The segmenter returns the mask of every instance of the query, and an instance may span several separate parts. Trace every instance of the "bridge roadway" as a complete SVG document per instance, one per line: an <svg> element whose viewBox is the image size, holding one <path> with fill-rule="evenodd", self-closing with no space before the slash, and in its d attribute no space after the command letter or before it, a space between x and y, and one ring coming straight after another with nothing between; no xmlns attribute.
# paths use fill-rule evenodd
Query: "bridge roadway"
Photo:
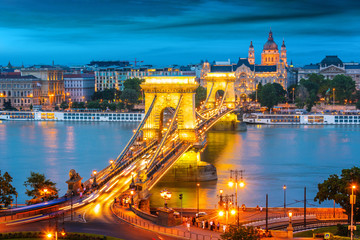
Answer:
<svg viewBox="0 0 360 240"><path fill-rule="evenodd" d="M144 171L151 157L159 146L154 142L150 142L145 148L140 145L134 145L130 147L131 151L124 156L120 164L115 167L111 166L101 171L97 180L101 186L99 189L73 204L73 208L76 213L76 219L79 219L80 214L83 223L65 223L66 231L88 232L120 237L127 239L136 239L132 235L135 231L140 239L172 239L154 233L150 234L145 232L144 236L142 231L119 228L119 220L110 212L110 205L116 197L128 189L130 183L137 173ZM156 161L160 169L148 173L149 187L154 186L179 157L190 148L194 144L187 142L179 141L176 131L169 129L170 133L161 147L161 155L157 157ZM48 215L44 214L30 218L22 219L2 224L1 232L5 232L19 230L38 230L46 228L48 220ZM222 109L207 113L207 120L198 119L197 136L202 139L205 133L223 116L233 110L222 108ZM70 211L70 206L58 208L61 211ZM177 129L175 124L174 129Z"/></svg>

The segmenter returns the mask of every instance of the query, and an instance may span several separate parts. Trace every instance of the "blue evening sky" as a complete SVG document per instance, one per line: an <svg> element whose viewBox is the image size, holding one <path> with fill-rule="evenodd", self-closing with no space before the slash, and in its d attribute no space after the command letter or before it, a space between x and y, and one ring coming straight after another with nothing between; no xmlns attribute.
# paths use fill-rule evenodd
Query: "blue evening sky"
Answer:
<svg viewBox="0 0 360 240"><path fill-rule="evenodd" d="M269 29L272 28L274 39L280 47L282 39L285 39L288 52L288 59L293 61L296 66L319 62L326 55L337 55L344 61L360 61L360 1L342 0L306 0L302 1L288 0L214 0L210 1L194 0L95 0L0 0L0 65L6 65L9 59L13 65L50 64L54 59L56 64L85 64L92 60L143 60L145 64L163 65L197 63L201 60L225 60L229 58L235 62L238 57L247 57L249 43L253 39L256 55L256 62L260 63L260 55L263 45L267 40Z"/></svg>

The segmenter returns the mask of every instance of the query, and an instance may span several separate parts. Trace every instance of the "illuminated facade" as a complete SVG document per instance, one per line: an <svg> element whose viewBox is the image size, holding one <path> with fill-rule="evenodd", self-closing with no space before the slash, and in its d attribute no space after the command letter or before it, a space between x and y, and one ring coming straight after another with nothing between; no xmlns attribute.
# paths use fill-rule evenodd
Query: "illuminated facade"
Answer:
<svg viewBox="0 0 360 240"><path fill-rule="evenodd" d="M205 80L208 87L207 88L207 96L210 96L209 97L206 103L206 107L209 108L214 108L216 104L216 96L218 91L220 90L224 91L225 96L224 103L228 108L234 108L235 106L235 89L234 85L236 78L234 73L207 73L206 77L205 75Z"/></svg>
<svg viewBox="0 0 360 240"><path fill-rule="evenodd" d="M197 139L195 131L196 126L195 105L195 92L199 85L195 80L195 77L185 76L158 76L156 77L145 77L145 82L141 84L141 88L144 90L145 96L145 114L149 111L151 111L150 115L146 121L143 128L143 135L145 139L161 139L161 133L164 127L163 116L165 109L170 108L175 109L179 106L177 118L179 135L181 140L190 141L196 141Z"/></svg>
<svg viewBox="0 0 360 240"><path fill-rule="evenodd" d="M287 87L287 77L289 69L287 62L287 52L284 40L281 47L281 51L279 51L278 46L274 41L272 32L270 30L268 40L264 45L261 55L261 64L256 66L255 59L255 52L252 41L251 41L248 52L248 58L240 58L236 64L219 64L209 65L203 64L202 78L205 79L208 73L224 73L231 72L235 74L236 79L234 84L235 88L235 95L237 100L241 99L243 101L248 99L248 95L256 90L257 85L260 83L263 85L267 83L279 83L285 90Z"/></svg>
<svg viewBox="0 0 360 240"><path fill-rule="evenodd" d="M58 67L48 66L35 66L28 68L21 68L21 75L24 76L33 75L41 80L39 84L41 88L40 101L40 105L49 106L53 106L61 104L61 102L65 101L64 81L63 76L64 70Z"/></svg>
<svg viewBox="0 0 360 240"><path fill-rule="evenodd" d="M95 81L94 74L64 74L64 78L65 90L67 99L68 99L73 102L82 102L89 101L91 97L94 93L94 83Z"/></svg>
<svg viewBox="0 0 360 240"><path fill-rule="evenodd" d="M8 74L6 75L0 75L0 108L3 108L5 102L10 102L12 106L18 109L30 109L30 105L38 105L39 103L40 92L40 88L38 84L41 80L33 76L21 76L20 74L16 75L12 74Z"/></svg>
<svg viewBox="0 0 360 240"><path fill-rule="evenodd" d="M144 66L145 67L128 67L110 67L97 69L95 72L95 91L102 91L106 89L110 89L114 88L121 91L123 90L125 80L132 78L138 78L142 79L149 76L183 76L181 75L194 76L196 72L188 67L176 67L156 68Z"/></svg>
<svg viewBox="0 0 360 240"><path fill-rule="evenodd" d="M352 63L345 63L340 59L336 56L326 56L320 63L307 65L299 69L298 76L298 82L302 79L307 79L310 74L319 74L323 75L327 79L333 79L337 75L341 74L352 77L356 84L356 88L360 90L360 63L350 62Z"/></svg>

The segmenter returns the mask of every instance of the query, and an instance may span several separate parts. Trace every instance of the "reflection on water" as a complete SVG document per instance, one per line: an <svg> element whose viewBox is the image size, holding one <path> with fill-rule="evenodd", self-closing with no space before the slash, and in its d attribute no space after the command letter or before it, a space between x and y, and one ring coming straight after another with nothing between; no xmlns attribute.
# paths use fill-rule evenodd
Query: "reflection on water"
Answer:
<svg viewBox="0 0 360 240"><path fill-rule="evenodd" d="M303 187L307 187L308 203L314 204L313 199L317 190L317 184L325 179L331 174L335 173L339 174L342 169L358 165L357 157L360 153L358 146L360 139L360 126L273 126L253 125L248 127L248 132L208 132L208 146L202 154L202 160L214 164L218 172L218 181L202 182L200 186L200 197L199 202L201 208L213 208L217 202L217 195L220 189L229 194L233 193L228 188L226 184L229 179L229 169L243 169L246 185L244 189L239 190L239 203L244 203L248 206L264 206L265 194L269 193L269 206L283 206L283 185L287 184L287 202L296 206L302 206L302 203L293 204L303 200ZM25 202L23 183L32 171L43 173L56 182L61 191L61 195L65 193L69 170L73 168L85 179L89 177L92 170L104 168L110 159L116 158L132 135L132 129L136 128L137 123L102 123L36 122L10 122L0 122L0 170L9 172L14 178L14 184L20 194L18 202ZM177 194L183 193L183 207L196 208L197 203L196 192L196 183L186 182L169 183L160 181L152 190L151 203L154 207L163 205L163 201L160 197L160 191L166 188L174 194L168 206L180 207L180 201ZM331 203L321 205L330 207Z"/></svg>
<svg viewBox="0 0 360 240"><path fill-rule="evenodd" d="M355 126L275 126L257 125L250 125L247 132L208 132L208 146L202 155L202 160L214 164L218 172L218 181L209 183L201 183L200 208L212 207L219 201L216 197L220 189L229 194L235 193L226 186L229 179L229 169L245 169L244 177L246 182L246 188L239 190L239 203L244 203L248 206L265 206L265 193L269 193L269 206L283 206L283 184L287 185L287 202L293 206L302 206L303 196L303 188L307 186L307 200L309 206L318 205L313 199L317 191L317 184L325 179L331 174L335 173L339 174L343 168L349 168L358 164L357 156L360 152L358 145L360 141L360 127ZM160 182L152 191L152 206L159 206L163 203L158 197L159 191L165 187L172 191L175 198L169 205L179 206L178 193L184 193L184 207L196 208L196 183L170 183ZM331 207L331 202L320 205Z"/></svg>
<svg viewBox="0 0 360 240"><path fill-rule="evenodd" d="M65 182L68 178L69 170L73 168L85 179L89 178L90 174L93 169L103 169L108 163L109 159L115 159L132 135L132 129L136 127L138 123L81 123L59 122L35 122L3 121L0 125L0 170L9 172L14 179L14 184L19 194L19 202L25 202L26 198L24 195L25 189L23 183L30 174L30 171L45 173L47 177L56 182L57 186L61 190L60 194L65 194L67 187Z"/></svg>

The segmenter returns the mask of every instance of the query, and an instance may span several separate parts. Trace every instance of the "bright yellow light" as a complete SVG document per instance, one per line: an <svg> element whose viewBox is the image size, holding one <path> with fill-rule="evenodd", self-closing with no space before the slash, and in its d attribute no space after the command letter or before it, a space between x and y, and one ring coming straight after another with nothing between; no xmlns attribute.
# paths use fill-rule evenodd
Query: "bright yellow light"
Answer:
<svg viewBox="0 0 360 240"><path fill-rule="evenodd" d="M284 190L287 188L285 184L283 187Z"/></svg>
<svg viewBox="0 0 360 240"><path fill-rule="evenodd" d="M229 181L228 184L228 185L231 189L234 185L234 182L233 181Z"/></svg>
<svg viewBox="0 0 360 240"><path fill-rule="evenodd" d="M231 210L231 215L235 215L236 214L236 210L234 209Z"/></svg>
<svg viewBox="0 0 360 240"><path fill-rule="evenodd" d="M220 217L224 216L224 211L219 211L219 213L218 213Z"/></svg>
<svg viewBox="0 0 360 240"><path fill-rule="evenodd" d="M52 234L50 233L49 232L46 236L48 237L46 238L52 238Z"/></svg>
<svg viewBox="0 0 360 240"><path fill-rule="evenodd" d="M131 195L134 195L134 191L132 189L130 192Z"/></svg>
<svg viewBox="0 0 360 240"><path fill-rule="evenodd" d="M352 185L352 189L356 189L356 186L354 185Z"/></svg>
<svg viewBox="0 0 360 240"><path fill-rule="evenodd" d="M197 187L201 186L200 185L200 183L197 183Z"/></svg>
<svg viewBox="0 0 360 240"><path fill-rule="evenodd" d="M114 160L110 160L109 163L112 164L114 163Z"/></svg>
<svg viewBox="0 0 360 240"><path fill-rule="evenodd" d="M221 189L219 191L221 195L223 192L223 190Z"/></svg>
<svg viewBox="0 0 360 240"><path fill-rule="evenodd" d="M93 172L93 175L96 175L97 173L97 171L95 169Z"/></svg>
<svg viewBox="0 0 360 240"><path fill-rule="evenodd" d="M245 184L242 180L239 184L239 185L242 189L245 185Z"/></svg>
<svg viewBox="0 0 360 240"><path fill-rule="evenodd" d="M94 211L97 215L100 211L100 203L98 203L94 208Z"/></svg>
<svg viewBox="0 0 360 240"><path fill-rule="evenodd" d="M288 214L291 219L292 216L292 212L289 212Z"/></svg>
<svg viewBox="0 0 360 240"><path fill-rule="evenodd" d="M62 236L65 236L66 234L63 230L61 233Z"/></svg>

